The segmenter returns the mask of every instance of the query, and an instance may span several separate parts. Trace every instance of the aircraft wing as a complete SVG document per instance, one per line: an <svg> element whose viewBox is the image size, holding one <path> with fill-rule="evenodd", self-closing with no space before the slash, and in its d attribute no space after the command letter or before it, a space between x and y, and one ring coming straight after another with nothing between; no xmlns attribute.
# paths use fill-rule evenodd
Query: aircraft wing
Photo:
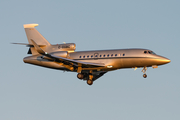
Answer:
<svg viewBox="0 0 180 120"><path fill-rule="evenodd" d="M47 56L51 58L57 59L62 61L65 62L69 62L74 63L75 66L79 66L77 65L80 64L88 66L100 67L104 67L105 65L101 63L96 63L84 62L75 60L62 57L57 56L49 54ZM45 54L45 56L46 56L46 55Z"/></svg>
<svg viewBox="0 0 180 120"><path fill-rule="evenodd" d="M45 56L53 59L57 62L62 63L66 65L73 65L77 67L80 66L88 68L89 67L104 67L105 65L101 63L96 63L84 62L75 60L62 57L56 56L51 54L47 54L49 53L43 51L35 42L35 41L31 39L31 40L33 44L33 45L39 54L41 54Z"/></svg>

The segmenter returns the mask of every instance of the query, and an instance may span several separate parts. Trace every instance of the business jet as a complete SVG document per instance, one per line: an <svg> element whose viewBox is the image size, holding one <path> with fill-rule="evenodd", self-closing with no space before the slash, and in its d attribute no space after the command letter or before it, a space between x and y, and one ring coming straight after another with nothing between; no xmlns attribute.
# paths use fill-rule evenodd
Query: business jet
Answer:
<svg viewBox="0 0 180 120"><path fill-rule="evenodd" d="M65 71L77 72L77 77L78 79L86 81L88 85L92 85L94 81L101 77L102 76L106 73L110 71L126 68L134 68L135 70L138 68L142 68L143 76L145 78L147 77L146 70L147 72L147 67L158 68L159 65L163 65L168 63L171 61L170 60L166 58L156 54L152 51L147 49L122 49L104 50L82 51L75 51L76 47L77 46L73 43L68 43L52 45L34 28L39 25L37 24L24 24L24 27L27 37L29 43L28 44L22 43L13 43L16 44L25 45L30 48L29 49L28 54L32 54L32 56L25 57L23 60L26 63L44 67L54 69Z"/></svg>

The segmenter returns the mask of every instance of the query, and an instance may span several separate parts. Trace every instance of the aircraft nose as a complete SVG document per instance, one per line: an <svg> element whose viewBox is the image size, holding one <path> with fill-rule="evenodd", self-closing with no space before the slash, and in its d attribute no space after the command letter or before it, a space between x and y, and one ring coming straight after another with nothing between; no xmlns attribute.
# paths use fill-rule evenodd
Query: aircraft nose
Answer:
<svg viewBox="0 0 180 120"><path fill-rule="evenodd" d="M166 58L165 61L166 63L170 63L171 61L171 60Z"/></svg>
<svg viewBox="0 0 180 120"><path fill-rule="evenodd" d="M171 60L167 58L163 57L161 57L160 60L162 64L166 64L171 62Z"/></svg>

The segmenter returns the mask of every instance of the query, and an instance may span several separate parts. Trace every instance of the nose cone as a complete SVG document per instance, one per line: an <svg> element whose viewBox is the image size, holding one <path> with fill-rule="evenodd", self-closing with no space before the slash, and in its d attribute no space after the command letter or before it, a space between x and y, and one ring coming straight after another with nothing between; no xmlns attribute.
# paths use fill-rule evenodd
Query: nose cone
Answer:
<svg viewBox="0 0 180 120"><path fill-rule="evenodd" d="M170 63L172 61L170 59L166 58L164 60L165 63Z"/></svg>
<svg viewBox="0 0 180 120"><path fill-rule="evenodd" d="M171 62L171 60L167 58L163 57L160 57L159 62L161 62L161 64L166 64Z"/></svg>

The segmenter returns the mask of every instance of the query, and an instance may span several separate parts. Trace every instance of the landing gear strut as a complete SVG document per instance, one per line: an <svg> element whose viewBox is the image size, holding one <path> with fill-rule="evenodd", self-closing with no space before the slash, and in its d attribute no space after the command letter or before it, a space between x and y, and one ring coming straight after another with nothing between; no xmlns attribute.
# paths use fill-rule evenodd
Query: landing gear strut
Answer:
<svg viewBox="0 0 180 120"><path fill-rule="evenodd" d="M87 81L87 84L90 85L94 84L93 83L93 76L91 72L90 71L89 78Z"/></svg>
<svg viewBox="0 0 180 120"><path fill-rule="evenodd" d="M142 71L144 73L143 76L145 79L147 76L146 72L147 68L147 67L144 67Z"/></svg>

